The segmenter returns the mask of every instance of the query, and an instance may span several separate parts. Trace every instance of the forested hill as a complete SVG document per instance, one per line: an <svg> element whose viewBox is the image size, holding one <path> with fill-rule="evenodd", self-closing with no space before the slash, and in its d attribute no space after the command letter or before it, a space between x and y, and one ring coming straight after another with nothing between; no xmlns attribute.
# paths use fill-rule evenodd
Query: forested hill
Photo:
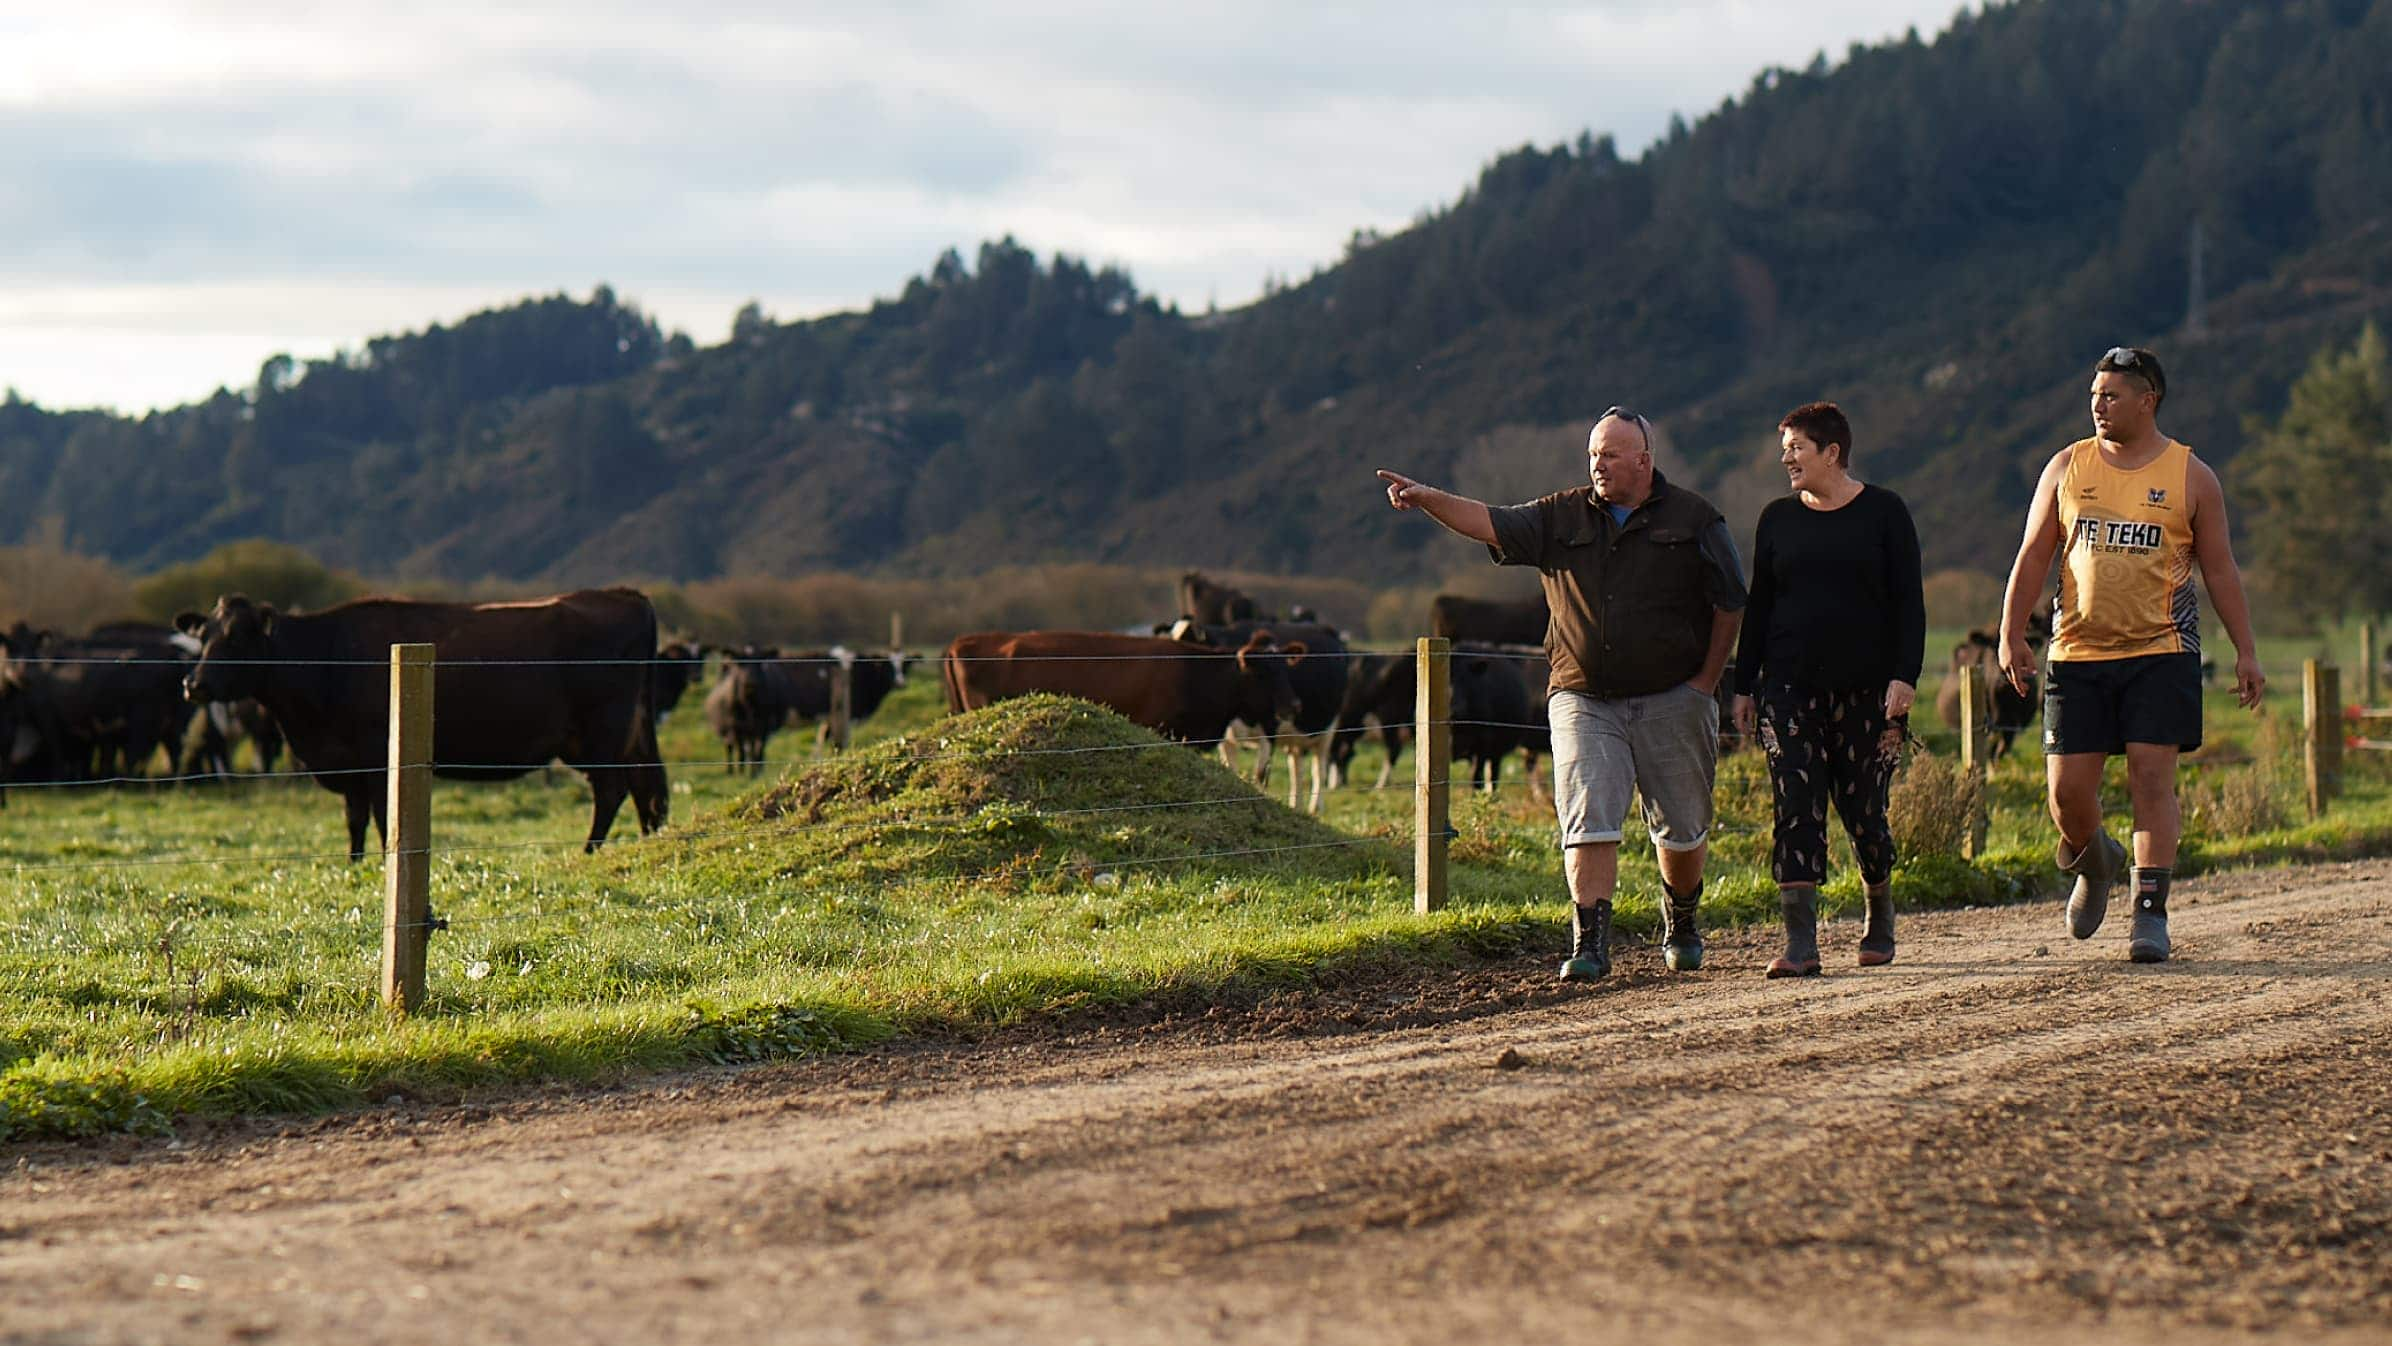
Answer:
<svg viewBox="0 0 2392 1346"><path fill-rule="evenodd" d="M1368 470L1390 464L1477 494L1516 499L1578 480L1585 423L1607 403L1629 403L1660 422L1668 460L1745 522L1775 489L1773 422L1796 401L1833 396L1854 414L1861 472L1911 498L1934 567L2004 565L2035 469L2084 429L2084 380L2103 348L2129 341L2160 349L2174 385L2162 423L2218 463L2236 455L2250 415L2273 415L2309 355L2392 305L2392 0L2310 0L2264 5L2183 0L2043 0L1959 16L1950 30L1759 75L1743 95L1629 161L1605 137L1502 154L1456 200L1390 237L1355 236L1343 259L1243 310L1194 316L1156 305L1124 275L998 243L946 258L869 311L783 325L746 312L725 345L697 349L607 293L529 302L320 362L268 361L255 388L139 420L0 405L0 542L61 526L68 544L142 567L191 557L231 538L271 536L368 574L567 581L838 569L964 574L1000 561L1099 559L1387 578L1429 578L1468 563L1458 549L1381 505Z"/></svg>

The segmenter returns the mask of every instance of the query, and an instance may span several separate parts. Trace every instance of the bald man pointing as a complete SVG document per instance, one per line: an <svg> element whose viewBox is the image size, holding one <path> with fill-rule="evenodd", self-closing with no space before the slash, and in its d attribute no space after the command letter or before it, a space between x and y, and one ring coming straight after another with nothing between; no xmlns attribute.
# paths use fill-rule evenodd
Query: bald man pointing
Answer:
<svg viewBox="0 0 2392 1346"><path fill-rule="evenodd" d="M1546 640L1557 815L1574 914L1572 955L1560 967L1563 979L1592 981L1610 972L1609 933L1623 825L1632 790L1641 794L1664 889L1664 962L1673 972L1699 969L1703 953L1697 918L1713 803L1719 713L1714 694L1730 656L1746 596L1740 559L1720 513L1700 495L1668 483L1653 465L1650 421L1633 411L1613 406L1597 419L1586 447L1589 483L1520 505L1493 507L1381 468L1389 502L1397 510L1420 510L1456 534L1488 546L1497 564L1537 567L1551 615Z"/></svg>

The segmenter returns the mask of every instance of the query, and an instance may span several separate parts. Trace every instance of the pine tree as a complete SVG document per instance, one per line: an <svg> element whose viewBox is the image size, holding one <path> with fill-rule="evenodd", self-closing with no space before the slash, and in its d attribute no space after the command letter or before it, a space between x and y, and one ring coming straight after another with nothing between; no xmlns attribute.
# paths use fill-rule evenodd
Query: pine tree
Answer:
<svg viewBox="0 0 2392 1346"><path fill-rule="evenodd" d="M2248 523L2252 556L2273 596L2303 616L2324 619L2392 610L2392 541L2381 522L2392 503L2392 370L2383 333L2371 322L2350 350L2321 350L2291 391L2287 409L2275 424L2254 426L2254 443L2233 466L2242 498L2254 504Z"/></svg>

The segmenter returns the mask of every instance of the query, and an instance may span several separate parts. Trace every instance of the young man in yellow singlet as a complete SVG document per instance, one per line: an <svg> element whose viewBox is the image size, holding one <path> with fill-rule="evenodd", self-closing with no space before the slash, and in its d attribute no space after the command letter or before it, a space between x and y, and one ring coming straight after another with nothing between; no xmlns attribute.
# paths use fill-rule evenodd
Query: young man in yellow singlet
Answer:
<svg viewBox="0 0 2392 1346"><path fill-rule="evenodd" d="M2127 852L2101 825L2099 786L2107 756L2124 753L2133 818L2132 883L2135 908L2128 953L2134 962L2164 962L2170 954L2165 905L2182 825L2174 785L2178 754L2199 746L2202 732L2198 601L2191 578L2196 567L2236 650L2235 689L2239 704L2256 710L2266 683L2257 663L2241 579L2230 546L2222 488L2213 470L2155 425L2167 384L2158 360L2145 348L2116 347L2098 361L2090 393L2095 435L2057 453L2041 475L2005 595L2000 658L2005 674L2022 696L2038 664L2027 639L2028 617L2058 555L2063 560L2044 701L2049 809L2059 831L2057 862L2077 879L2067 906L2071 935L2085 940L2098 930Z"/></svg>

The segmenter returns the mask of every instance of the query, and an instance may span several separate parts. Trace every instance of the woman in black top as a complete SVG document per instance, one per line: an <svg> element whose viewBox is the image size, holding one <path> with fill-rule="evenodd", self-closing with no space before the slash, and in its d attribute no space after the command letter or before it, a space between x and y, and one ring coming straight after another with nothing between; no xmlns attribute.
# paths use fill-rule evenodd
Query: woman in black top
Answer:
<svg viewBox="0 0 2392 1346"><path fill-rule="evenodd" d="M1853 843L1867 891L1867 922L1857 959L1862 967L1891 963L1894 953L1890 877L1896 856L1886 806L1923 657L1924 615L1919 543L1901 497L1850 476L1851 429L1839 407L1823 402L1802 405L1781 420L1781 456L1794 493L1765 507L1758 522L1750 595L1736 661L1733 715L1739 730L1759 733L1775 787L1772 864L1787 932L1787 951L1769 965L1768 977L1817 975L1821 968L1816 936L1816 888L1826 875L1828 809L1831 801Z"/></svg>

